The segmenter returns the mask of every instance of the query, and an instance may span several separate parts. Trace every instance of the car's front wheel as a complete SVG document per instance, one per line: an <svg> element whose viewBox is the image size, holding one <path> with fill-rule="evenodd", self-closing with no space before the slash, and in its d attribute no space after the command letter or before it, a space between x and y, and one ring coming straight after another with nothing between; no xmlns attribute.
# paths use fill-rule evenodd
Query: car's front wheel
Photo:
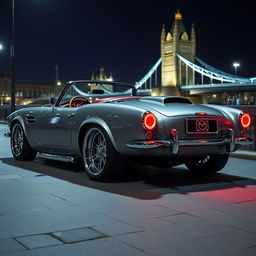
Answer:
<svg viewBox="0 0 256 256"><path fill-rule="evenodd" d="M220 155L206 156L202 158L198 159L191 160L186 162L185 164L190 171L194 173L202 174L206 174L213 173L220 171L222 169L223 169L227 162L229 157L229 154L222 154Z"/></svg>
<svg viewBox="0 0 256 256"><path fill-rule="evenodd" d="M35 150L33 150L29 144L23 129L20 123L18 122L12 126L11 133L11 150L13 155L15 159L20 160L32 160L36 157L37 153Z"/></svg>
<svg viewBox="0 0 256 256"><path fill-rule="evenodd" d="M108 135L105 130L98 126L94 125L88 128L85 133L83 144L83 151L82 149L83 157L83 161L85 169L90 178L94 180L101 181L107 181L112 180L120 176L124 172L125 166L125 159L120 155L118 153L114 147Z"/></svg>

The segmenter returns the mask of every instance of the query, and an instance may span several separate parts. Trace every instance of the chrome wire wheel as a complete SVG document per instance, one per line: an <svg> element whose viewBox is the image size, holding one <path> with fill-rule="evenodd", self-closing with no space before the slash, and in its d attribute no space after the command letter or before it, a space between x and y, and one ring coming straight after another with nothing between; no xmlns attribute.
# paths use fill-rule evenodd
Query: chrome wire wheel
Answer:
<svg viewBox="0 0 256 256"><path fill-rule="evenodd" d="M107 149L106 140L105 136L101 130L95 127L94 127L90 129L89 129L85 137L83 152L84 161L86 170L92 175L95 176L99 175L104 169L107 159Z"/></svg>
<svg viewBox="0 0 256 256"><path fill-rule="evenodd" d="M13 153L13 155L18 157L19 156L21 155L23 148L24 137L24 133L22 128L20 124L15 124L14 128L13 126L11 141L11 149Z"/></svg>

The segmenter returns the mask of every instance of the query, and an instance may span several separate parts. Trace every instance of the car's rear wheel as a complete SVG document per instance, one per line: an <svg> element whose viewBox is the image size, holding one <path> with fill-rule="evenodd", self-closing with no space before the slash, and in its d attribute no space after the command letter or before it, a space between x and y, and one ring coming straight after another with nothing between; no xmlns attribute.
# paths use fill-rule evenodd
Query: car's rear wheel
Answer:
<svg viewBox="0 0 256 256"><path fill-rule="evenodd" d="M109 181L115 179L124 173L125 165L125 160L122 156L118 154L105 130L98 126L95 125L88 128L85 133L83 145L83 160L85 169L90 178L94 180L101 181Z"/></svg>
<svg viewBox="0 0 256 256"><path fill-rule="evenodd" d="M23 129L20 123L18 122L14 124L11 130L11 150L13 155L15 159L20 160L32 160L36 157L37 153L35 150L33 150L29 144Z"/></svg>
<svg viewBox="0 0 256 256"><path fill-rule="evenodd" d="M222 154L220 155L206 156L202 158L198 159L191 160L186 162L185 164L190 171L194 173L203 174L215 173L223 169L227 162L229 157L229 154Z"/></svg>

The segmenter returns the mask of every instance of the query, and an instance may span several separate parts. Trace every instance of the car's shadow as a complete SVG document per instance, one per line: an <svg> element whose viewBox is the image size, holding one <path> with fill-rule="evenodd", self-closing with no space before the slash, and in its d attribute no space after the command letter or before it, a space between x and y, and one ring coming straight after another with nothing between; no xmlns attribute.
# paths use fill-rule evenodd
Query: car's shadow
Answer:
<svg viewBox="0 0 256 256"><path fill-rule="evenodd" d="M192 174L183 166L164 169L156 168L148 166L132 166L128 172L129 174L121 180L109 183L92 181L85 173L81 164L66 163L58 161L49 160L45 160L38 158L34 161L18 161L12 158L4 158L0 159L3 163L30 171L32 171L41 174L36 177L49 176L64 180L72 183L97 189L104 191L123 195L141 199L156 199L160 197L164 194L175 193L186 193L213 190L241 186L256 184L256 180L241 177L218 173L207 176L196 176Z"/></svg>

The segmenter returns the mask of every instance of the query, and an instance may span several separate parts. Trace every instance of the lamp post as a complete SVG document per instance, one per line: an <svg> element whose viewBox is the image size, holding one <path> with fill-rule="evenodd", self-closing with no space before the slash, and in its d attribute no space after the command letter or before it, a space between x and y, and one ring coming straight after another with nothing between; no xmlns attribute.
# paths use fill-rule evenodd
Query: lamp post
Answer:
<svg viewBox="0 0 256 256"><path fill-rule="evenodd" d="M235 75L237 75L237 69L240 65L240 63L236 62L235 63L234 61L233 66L235 69Z"/></svg>
<svg viewBox="0 0 256 256"><path fill-rule="evenodd" d="M12 25L11 42L10 50L11 66L11 112L14 112L15 110L15 90L16 92L15 83L15 72L16 74L15 65L15 0L12 0Z"/></svg>

